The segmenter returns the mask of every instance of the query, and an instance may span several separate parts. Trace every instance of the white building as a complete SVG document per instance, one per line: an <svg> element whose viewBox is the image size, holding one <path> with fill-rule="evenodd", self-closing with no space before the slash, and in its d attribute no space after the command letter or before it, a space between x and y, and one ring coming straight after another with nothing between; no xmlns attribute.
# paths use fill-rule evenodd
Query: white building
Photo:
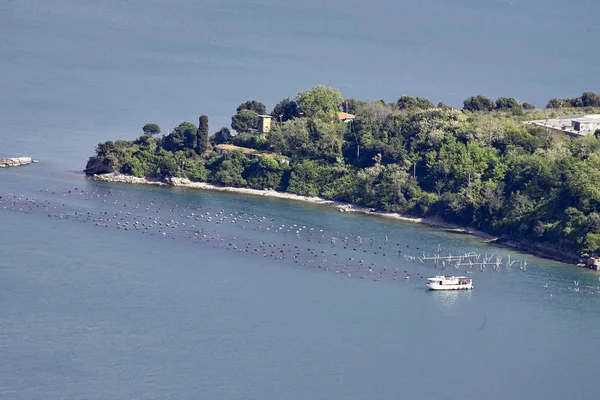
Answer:
<svg viewBox="0 0 600 400"><path fill-rule="evenodd" d="M583 134L586 132L590 133L594 133L595 129L600 129L600 115L589 115L581 118L573 119L572 122L572 126L573 130L580 132Z"/></svg>
<svg viewBox="0 0 600 400"><path fill-rule="evenodd" d="M600 114L590 114L588 115L575 115L544 120L537 120L527 121L524 123L546 128L552 130L559 131L574 136L585 136L594 134L596 130L600 129Z"/></svg>

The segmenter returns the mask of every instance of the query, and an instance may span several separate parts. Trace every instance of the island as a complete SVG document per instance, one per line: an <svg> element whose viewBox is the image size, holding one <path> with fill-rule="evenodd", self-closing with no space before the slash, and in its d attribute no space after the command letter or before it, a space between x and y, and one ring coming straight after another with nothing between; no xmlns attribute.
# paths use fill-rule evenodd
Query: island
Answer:
<svg viewBox="0 0 600 400"><path fill-rule="evenodd" d="M32 163L36 163L39 161L35 160L34 160L30 157L13 157L15 158L10 158L0 159L0 168L4 168L20 166L27 165Z"/></svg>
<svg viewBox="0 0 600 400"><path fill-rule="evenodd" d="M551 99L544 109L506 96L494 100L482 95L470 96L459 109L423 98L403 95L395 102L346 100L338 90L324 86L317 86L279 102L269 114L263 103L252 99L240 105L231 119L231 129L224 127L209 136L208 116L200 116L198 125L185 121L162 136L160 127L154 123L143 125L142 135L132 140L108 141L97 146L95 155L89 158L85 173L101 180L170 185L276 194L338 205L342 211L356 209L369 213L388 215L455 228L461 232L479 232L495 243L566 262L576 263L600 253L600 95L589 91L574 99Z"/></svg>

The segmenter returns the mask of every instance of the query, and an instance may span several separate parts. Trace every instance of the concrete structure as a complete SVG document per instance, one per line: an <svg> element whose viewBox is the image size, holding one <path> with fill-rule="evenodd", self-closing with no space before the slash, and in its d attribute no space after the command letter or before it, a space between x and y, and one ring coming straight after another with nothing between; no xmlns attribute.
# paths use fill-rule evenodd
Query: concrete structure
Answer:
<svg viewBox="0 0 600 400"><path fill-rule="evenodd" d="M258 129L259 133L267 133L269 132L271 128L271 124L272 116L270 115L259 115L260 118L259 125Z"/></svg>
<svg viewBox="0 0 600 400"><path fill-rule="evenodd" d="M585 136L593 134L596 130L600 129L600 114L592 114L588 115L577 115L561 117L555 119L539 120L525 121L525 123L568 134L572 136Z"/></svg>
<svg viewBox="0 0 600 400"><path fill-rule="evenodd" d="M236 151L240 150L246 155L253 155L258 151L255 149L247 148L233 145L229 144L219 144L215 147L215 152L216 150L217 154L222 155L227 152Z"/></svg>
<svg viewBox="0 0 600 400"><path fill-rule="evenodd" d="M594 119L584 118L580 118L582 119L572 120L572 127L575 131L582 132L591 132L595 129L594 128L598 121Z"/></svg>
<svg viewBox="0 0 600 400"><path fill-rule="evenodd" d="M600 258L598 257L589 257L587 261L587 265L586 266L590 269L597 271L600 271Z"/></svg>

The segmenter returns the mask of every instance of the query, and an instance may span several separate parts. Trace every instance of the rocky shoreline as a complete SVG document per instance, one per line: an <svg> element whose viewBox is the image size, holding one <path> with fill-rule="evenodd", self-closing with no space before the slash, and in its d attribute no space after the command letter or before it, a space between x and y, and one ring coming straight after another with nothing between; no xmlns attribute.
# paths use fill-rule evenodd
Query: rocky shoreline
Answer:
<svg viewBox="0 0 600 400"><path fill-rule="evenodd" d="M423 224L441 229L451 233L467 234L482 239L486 243L512 249L544 258L571 264L577 264L579 259L576 255L565 253L553 248L534 243L529 243L497 237L480 231L445 222L438 219L430 218L409 217L397 213L376 211L371 209L350 204L316 197L304 196L270 190L264 190L224 186L220 186L204 182L193 182L186 178L172 178L161 180L142 178L116 173L92 174L92 180L107 182L164 186L182 187L196 189L235 193L300 201L316 204L321 204L335 207L341 212L351 212L388 218L404 221Z"/></svg>
<svg viewBox="0 0 600 400"><path fill-rule="evenodd" d="M27 165L32 163L36 163L39 161L35 160L34 160L30 157L13 157L15 158L10 158L0 159L0 168L4 168L20 166Z"/></svg>
<svg viewBox="0 0 600 400"><path fill-rule="evenodd" d="M141 184L163 186L182 187L196 189L235 193L300 201L316 204L328 205L337 208L341 212L351 212L377 216L415 223L419 223L436 227L452 232L472 235L483 239L492 242L498 238L480 231L469 229L456 225L447 223L443 221L431 218L408 217L397 213L376 211L372 209L358 206L353 204L330 200L318 197L305 196L265 189L261 190L257 189L222 186L212 184L204 182L193 182L186 178L170 178L164 181L154 179L140 178L122 174L114 173L108 173L104 174L96 174L92 175L92 179L98 181L118 183Z"/></svg>

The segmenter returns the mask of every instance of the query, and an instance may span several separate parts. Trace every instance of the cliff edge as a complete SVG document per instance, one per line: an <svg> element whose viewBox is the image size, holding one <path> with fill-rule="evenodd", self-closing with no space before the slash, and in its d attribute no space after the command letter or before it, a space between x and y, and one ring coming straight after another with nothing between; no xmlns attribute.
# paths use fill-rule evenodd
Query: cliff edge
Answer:
<svg viewBox="0 0 600 400"><path fill-rule="evenodd" d="M117 172L117 168L115 165L114 161L107 157L101 157L93 156L89 158L89 159L84 172L88 175L104 174L113 173Z"/></svg>

